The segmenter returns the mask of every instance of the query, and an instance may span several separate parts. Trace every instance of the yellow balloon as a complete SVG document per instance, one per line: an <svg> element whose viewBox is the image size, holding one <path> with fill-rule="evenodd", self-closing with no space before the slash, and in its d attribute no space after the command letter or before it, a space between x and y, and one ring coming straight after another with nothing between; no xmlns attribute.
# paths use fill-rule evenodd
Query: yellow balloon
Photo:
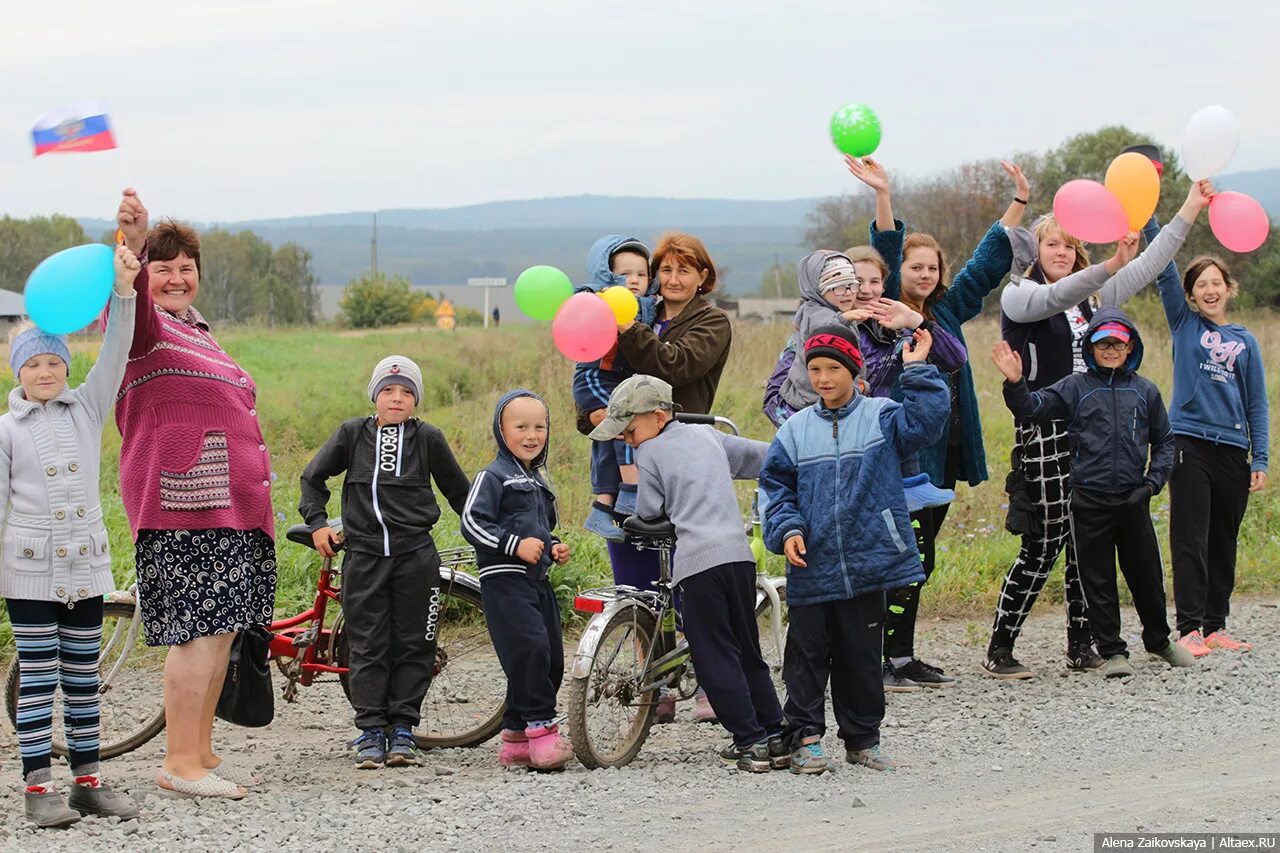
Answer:
<svg viewBox="0 0 1280 853"><path fill-rule="evenodd" d="M1130 229L1138 231L1144 227L1157 207L1160 191L1160 179L1155 167L1149 158L1137 152L1126 152L1115 158L1107 169L1104 184L1121 202L1129 221Z"/></svg>
<svg viewBox="0 0 1280 853"><path fill-rule="evenodd" d="M635 319L639 310L639 303L635 296L627 288L620 286L614 286L605 289L599 293L601 297L613 312L619 326L626 325Z"/></svg>

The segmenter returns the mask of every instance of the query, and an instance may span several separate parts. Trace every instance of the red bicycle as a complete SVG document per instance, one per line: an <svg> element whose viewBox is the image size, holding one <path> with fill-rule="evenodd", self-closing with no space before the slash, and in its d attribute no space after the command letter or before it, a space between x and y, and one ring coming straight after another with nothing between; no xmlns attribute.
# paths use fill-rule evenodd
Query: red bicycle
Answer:
<svg viewBox="0 0 1280 853"><path fill-rule="evenodd" d="M441 586L438 606L437 653L433 680L424 701L416 739L421 748L468 747L486 742L498 733L505 708L506 680L489 637L482 608L479 582L474 573L474 551L469 548L441 549ZM131 751L151 740L164 729L163 668L166 649L145 646L136 584L107 596L104 608L103 644L100 659L100 752L104 760ZM341 610L340 568L327 556L321 563L313 605L301 614L273 622L270 653L287 682L281 690L286 701L295 702L299 687L337 678L348 695L348 647ZM19 696L19 667L15 657L6 676L5 706L15 727ZM61 757L68 753L59 717L62 703L55 704L53 753ZM285 533L289 541L315 548L307 525L296 525ZM329 525L339 534L342 522L332 519Z"/></svg>

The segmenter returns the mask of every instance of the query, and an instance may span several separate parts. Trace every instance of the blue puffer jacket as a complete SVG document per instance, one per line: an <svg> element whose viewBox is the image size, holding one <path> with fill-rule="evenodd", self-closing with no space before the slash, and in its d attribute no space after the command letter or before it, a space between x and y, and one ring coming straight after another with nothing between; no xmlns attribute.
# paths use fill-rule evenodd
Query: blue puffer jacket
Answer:
<svg viewBox="0 0 1280 853"><path fill-rule="evenodd" d="M577 364L573 377L572 392L575 403L580 410L587 412L607 407L608 399L614 388L635 372L617 352L616 346L599 361ZM619 235L605 235L593 244L588 255L588 283L577 288L579 292L589 290L597 293L610 286L625 286L627 279L612 272L611 261L613 254L626 243L640 243L636 238ZM656 318L658 282L654 276L646 294L639 298L638 322L651 326Z"/></svg>
<svg viewBox="0 0 1280 853"><path fill-rule="evenodd" d="M820 402L797 413L784 422L769 449L759 481L768 501L764 527L766 546L780 554L786 539L797 533L805 537L807 567L788 566L788 599L791 606L816 604L904 586L925 579L901 483L900 458L936 441L950 414L948 385L933 364L909 364L902 374L903 402L858 395L835 411Z"/></svg>
<svg viewBox="0 0 1280 853"><path fill-rule="evenodd" d="M548 443L528 467L517 459L507 446L501 434L501 415L504 408L517 397L531 397L545 403L537 394L523 390L515 390L503 395L495 408L493 430L498 449L495 460L475 476L461 516L462 536L475 547L480 580L501 573L528 574L539 580L547 578L552 562L550 548L561 540L552 533L557 524L556 497L550 485L540 472L545 466L548 451L550 426L548 414ZM539 538L544 542L544 551L537 564L527 564L514 554L521 540L528 537Z"/></svg>
<svg viewBox="0 0 1280 853"><path fill-rule="evenodd" d="M1006 403L1018 420L1065 420L1072 449L1071 488L1123 496L1145 484L1153 495L1160 491L1167 481L1174 459L1174 438L1158 386L1137 374L1144 350L1136 327L1120 308L1105 308L1095 314L1084 337L1084 358L1088 372L1071 374L1046 388L1030 393L1025 380L1003 384ZM1124 365L1114 370L1099 367L1087 343L1101 324L1116 321L1130 329L1134 348Z"/></svg>

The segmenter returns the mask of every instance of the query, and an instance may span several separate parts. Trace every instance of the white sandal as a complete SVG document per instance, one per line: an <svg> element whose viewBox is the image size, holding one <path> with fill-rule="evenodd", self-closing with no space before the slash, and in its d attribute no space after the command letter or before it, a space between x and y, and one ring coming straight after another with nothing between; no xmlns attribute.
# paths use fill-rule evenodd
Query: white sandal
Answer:
<svg viewBox="0 0 1280 853"><path fill-rule="evenodd" d="M236 800L244 798L248 793L239 786L224 779L212 772L197 780L188 780L161 770L159 774L169 787L157 784L159 792L165 796L183 798L224 798Z"/></svg>
<svg viewBox="0 0 1280 853"><path fill-rule="evenodd" d="M252 770L230 764L225 759L215 768L210 769L210 773L216 773L220 778L246 788L262 784L262 779Z"/></svg>

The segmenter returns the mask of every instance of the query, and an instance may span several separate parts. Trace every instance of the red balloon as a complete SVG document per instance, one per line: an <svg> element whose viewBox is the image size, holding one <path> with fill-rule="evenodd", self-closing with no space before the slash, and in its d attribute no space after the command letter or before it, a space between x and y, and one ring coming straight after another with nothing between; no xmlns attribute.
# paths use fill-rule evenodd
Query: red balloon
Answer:
<svg viewBox="0 0 1280 853"><path fill-rule="evenodd" d="M1129 232L1129 221L1122 204L1116 195L1100 183L1090 180L1078 179L1067 182L1055 194L1053 208L1056 219L1067 233L1087 243L1104 244L1118 241Z"/></svg>
<svg viewBox="0 0 1280 853"><path fill-rule="evenodd" d="M583 291L575 294L563 303L552 322L553 340L561 353L575 362L588 362L597 360L607 354L617 341L618 331L617 321L611 308L597 293Z"/></svg>
<svg viewBox="0 0 1280 853"><path fill-rule="evenodd" d="M1263 207L1253 198L1245 194L1232 191L1223 191L1215 194L1209 205L1208 219L1212 231L1225 248L1236 253L1244 253L1256 250L1266 241L1270 230L1270 221Z"/></svg>

